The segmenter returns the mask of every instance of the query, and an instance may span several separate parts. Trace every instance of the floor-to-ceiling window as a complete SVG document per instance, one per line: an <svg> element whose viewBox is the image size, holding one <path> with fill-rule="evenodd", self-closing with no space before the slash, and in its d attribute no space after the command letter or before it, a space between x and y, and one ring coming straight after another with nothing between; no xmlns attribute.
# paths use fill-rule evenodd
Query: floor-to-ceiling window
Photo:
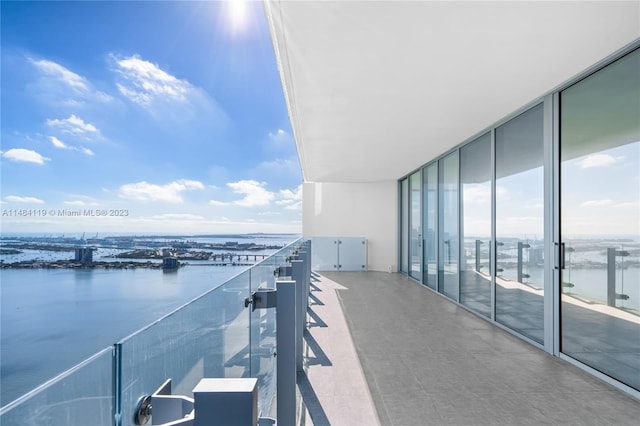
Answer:
<svg viewBox="0 0 640 426"><path fill-rule="evenodd" d="M437 272L438 268L437 261L437 240L438 236L437 229L437 197L438 179L437 162L435 162L423 169L423 209L424 243L424 252L423 256L424 262L424 266L423 283L432 288L437 290Z"/></svg>
<svg viewBox="0 0 640 426"><path fill-rule="evenodd" d="M496 176L495 189L496 217L495 320L541 344L544 340L544 220L544 175L543 104L539 104L495 129L495 160Z"/></svg>
<svg viewBox="0 0 640 426"><path fill-rule="evenodd" d="M460 260L460 303L485 316L490 317L492 308L491 291L491 280L489 259L491 234L491 134L488 133L460 148L460 179L461 201L460 209L461 229L461 240L464 255Z"/></svg>
<svg viewBox="0 0 640 426"><path fill-rule="evenodd" d="M564 267L561 273L562 290L561 307L561 351L582 362L639 390L640 386L640 50L636 50L605 68L561 92L560 138L561 167L560 171L561 197L560 225Z"/></svg>
<svg viewBox="0 0 640 426"><path fill-rule="evenodd" d="M547 351L565 354L633 388L640 390L640 48L560 91L546 96L544 101L487 130L485 134L436 159L424 168L401 181L402 207L401 218L403 271L468 308L543 346Z"/></svg>
<svg viewBox="0 0 640 426"><path fill-rule="evenodd" d="M422 192L421 171L413 173L409 178L410 204L410 236L409 259L410 263L409 268L409 275L414 278L420 280L422 273L422 223L421 206L422 202L421 197Z"/></svg>
<svg viewBox="0 0 640 426"><path fill-rule="evenodd" d="M458 301L459 286L458 281L458 261L459 257L458 234L458 184L459 160L457 150L439 161L439 244L438 269L439 275L438 284L438 291Z"/></svg>

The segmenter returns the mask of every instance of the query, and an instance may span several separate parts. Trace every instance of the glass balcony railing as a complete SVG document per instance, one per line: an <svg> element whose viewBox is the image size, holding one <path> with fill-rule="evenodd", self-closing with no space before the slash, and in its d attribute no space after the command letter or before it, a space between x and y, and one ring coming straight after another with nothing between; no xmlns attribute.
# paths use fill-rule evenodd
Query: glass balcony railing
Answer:
<svg viewBox="0 0 640 426"><path fill-rule="evenodd" d="M288 258L300 246L298 240L241 273L110 347L104 349L88 359L0 409L0 422L3 426L56 425L134 425L140 397L153 394L167 379L171 379L172 394L193 397L192 391L201 378L258 378L258 409L261 416L269 416L276 389L276 333L276 315L274 310L254 310L245 307L245 301L257 288L275 288L274 269L285 264Z"/></svg>

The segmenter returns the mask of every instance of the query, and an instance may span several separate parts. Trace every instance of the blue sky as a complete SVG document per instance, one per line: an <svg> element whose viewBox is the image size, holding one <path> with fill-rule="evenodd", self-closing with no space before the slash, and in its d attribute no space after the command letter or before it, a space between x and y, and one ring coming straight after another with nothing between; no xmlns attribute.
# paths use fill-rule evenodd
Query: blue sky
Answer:
<svg viewBox="0 0 640 426"><path fill-rule="evenodd" d="M2 232L73 232L174 233L301 232L301 175L267 25L261 2L161 2L157 1L89 2L1 2L2 95L1 126L1 184ZM60 210L127 210L127 217L59 217ZM14 216L14 209L37 210L30 216Z"/></svg>

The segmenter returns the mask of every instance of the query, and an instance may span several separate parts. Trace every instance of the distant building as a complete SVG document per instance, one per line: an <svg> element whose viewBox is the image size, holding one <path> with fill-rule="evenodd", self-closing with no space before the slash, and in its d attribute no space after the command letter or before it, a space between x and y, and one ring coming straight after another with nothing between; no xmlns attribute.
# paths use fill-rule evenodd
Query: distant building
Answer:
<svg viewBox="0 0 640 426"><path fill-rule="evenodd" d="M92 263L93 261L93 248L85 247L79 247L75 248L75 256L74 261L77 262L84 264Z"/></svg>
<svg viewBox="0 0 640 426"><path fill-rule="evenodd" d="M174 257L166 257L164 258L163 259L163 270L177 270L179 266L178 259Z"/></svg>

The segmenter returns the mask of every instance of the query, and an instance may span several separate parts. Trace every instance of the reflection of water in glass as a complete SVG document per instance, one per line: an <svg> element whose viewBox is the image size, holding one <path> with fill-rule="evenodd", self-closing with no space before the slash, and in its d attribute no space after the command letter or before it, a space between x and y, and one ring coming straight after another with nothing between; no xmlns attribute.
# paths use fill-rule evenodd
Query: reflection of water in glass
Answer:
<svg viewBox="0 0 640 426"><path fill-rule="evenodd" d="M588 303L595 303L607 304L608 268L613 268L615 272L615 293L627 295L629 299L618 298L615 302L616 307L633 310L640 314L640 243L629 238L625 240L615 239L583 239L568 241L566 247L566 268L563 272L563 281L574 286L563 289L565 293L569 293L581 298ZM613 250L622 255L615 257L615 263L609 265L608 250Z"/></svg>
<svg viewBox="0 0 640 426"><path fill-rule="evenodd" d="M574 294L591 301L603 304L607 303L607 269L572 269L571 274L571 282L575 287L565 290L565 293ZM621 272L617 270L616 292L630 296L628 300L616 300L616 307L636 310L640 315L640 289L638 285L640 282L640 268L629 268L624 271L624 285L620 282Z"/></svg>
<svg viewBox="0 0 640 426"><path fill-rule="evenodd" d="M636 255L640 252L640 243L630 240L622 244L619 240L596 239L592 240L575 241L567 245L566 260L566 268L563 272L563 282L574 284L574 287L563 287L563 293L574 295L589 303L607 304L607 248L614 247L618 250L630 252L628 256L617 256L615 268L616 284L616 292L630 297L626 300L616 299L616 307L632 311L640 315L640 257ZM539 289L544 281L543 252L541 243L537 241L527 241L532 247L523 250L523 273L530 276L523 279L523 283ZM515 281L517 274L517 240L505 242L499 249L499 267L503 270L498 274L499 278ZM465 257L467 270L475 270L475 238L465 239ZM481 245L480 257L481 273L488 271L488 249Z"/></svg>

